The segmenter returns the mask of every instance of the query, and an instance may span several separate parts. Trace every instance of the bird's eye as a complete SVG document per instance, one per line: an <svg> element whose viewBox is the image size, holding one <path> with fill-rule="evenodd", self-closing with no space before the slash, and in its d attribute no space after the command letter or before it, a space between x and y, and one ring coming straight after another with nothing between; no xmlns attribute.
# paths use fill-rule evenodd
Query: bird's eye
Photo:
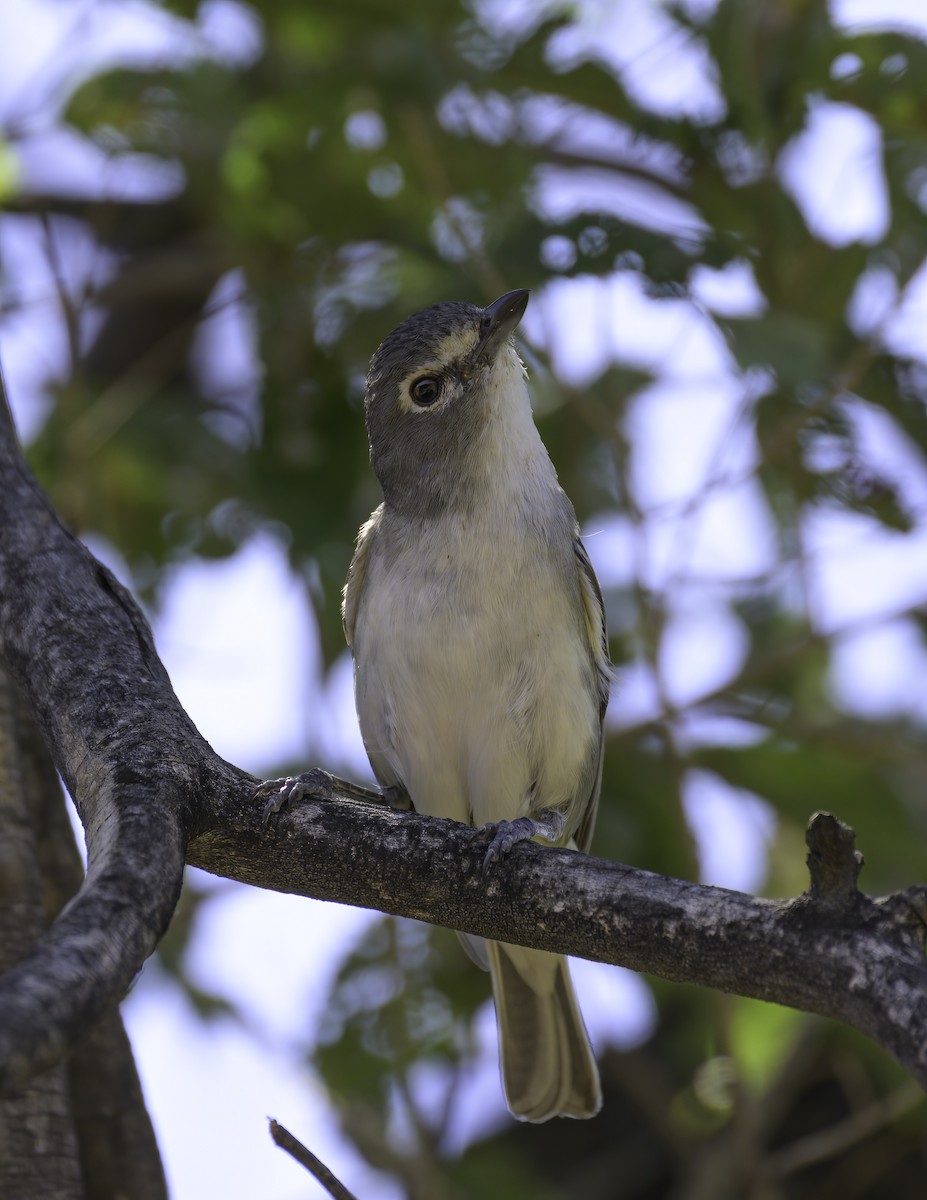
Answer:
<svg viewBox="0 0 927 1200"><path fill-rule="evenodd" d="M441 394L442 382L439 378L432 376L422 376L411 385L410 392L413 402L421 407L425 407L435 403Z"/></svg>

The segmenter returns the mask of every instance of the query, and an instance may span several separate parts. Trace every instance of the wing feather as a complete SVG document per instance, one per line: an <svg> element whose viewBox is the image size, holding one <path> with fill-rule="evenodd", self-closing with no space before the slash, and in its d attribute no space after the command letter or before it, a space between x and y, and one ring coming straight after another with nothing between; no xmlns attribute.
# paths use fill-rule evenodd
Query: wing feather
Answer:
<svg viewBox="0 0 927 1200"><path fill-rule="evenodd" d="M580 588L586 628L597 671L600 717L604 719L612 680L612 666L609 659L609 649L603 596L588 555L581 540L578 536L574 542L574 549L579 569Z"/></svg>
<svg viewBox="0 0 927 1200"><path fill-rule="evenodd" d="M362 593L367 560L382 515L382 504L361 528L358 535L355 551L348 573L343 593L342 612L344 633L348 646L353 648L357 616Z"/></svg>
<svg viewBox="0 0 927 1200"><path fill-rule="evenodd" d="M613 671L609 658L607 630L602 592L586 550L578 535L574 541L574 550L579 571L579 580L586 627L597 675L600 720L603 724L597 747L597 761L592 790L586 804L575 838L579 850L588 853L592 839L598 807L601 784L604 737L604 718L608 703Z"/></svg>

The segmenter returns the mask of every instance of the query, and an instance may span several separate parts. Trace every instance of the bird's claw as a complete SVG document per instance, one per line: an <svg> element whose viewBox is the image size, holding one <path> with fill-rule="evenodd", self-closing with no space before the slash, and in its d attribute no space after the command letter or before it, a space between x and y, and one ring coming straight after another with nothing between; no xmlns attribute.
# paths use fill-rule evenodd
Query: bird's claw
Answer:
<svg viewBox="0 0 927 1200"><path fill-rule="evenodd" d="M481 827L482 832L491 834L491 839L483 859L482 872L485 876L496 864L509 855L514 846L520 842L531 840L538 831L538 823L528 817L521 817L511 821L488 822Z"/></svg>
<svg viewBox="0 0 927 1200"><path fill-rule="evenodd" d="M333 779L329 773L320 768L314 768L299 775L266 780L253 792L253 799L268 797L262 811L262 823L266 823L272 814L278 813L288 804L294 804L308 796L321 799L330 799L333 794Z"/></svg>
<svg viewBox="0 0 927 1200"><path fill-rule="evenodd" d="M553 845L561 844L565 829L564 815L557 809L546 809L541 811L538 817L522 816L510 821L488 822L481 827L481 831L491 835L491 839L483 860L482 871L485 875L500 861L509 855L514 846L520 842L533 840L538 837Z"/></svg>
<svg viewBox="0 0 927 1200"><path fill-rule="evenodd" d="M297 802L307 797L315 799L330 800L336 797L380 805L385 804L395 811L412 811L413 807L407 792L400 784L384 786L377 790L342 779L321 768L314 768L295 776L288 776L264 781L253 793L253 798L269 797L263 809L262 822L266 823L271 815L278 812L288 804Z"/></svg>

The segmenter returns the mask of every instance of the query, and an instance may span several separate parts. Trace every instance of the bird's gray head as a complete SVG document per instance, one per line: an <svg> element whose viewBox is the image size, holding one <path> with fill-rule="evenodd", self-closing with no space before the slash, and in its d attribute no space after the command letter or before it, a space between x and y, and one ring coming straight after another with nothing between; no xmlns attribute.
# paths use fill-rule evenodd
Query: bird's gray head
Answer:
<svg viewBox="0 0 927 1200"><path fill-rule="evenodd" d="M526 289L507 293L483 309L464 302L443 302L410 316L386 337L372 358L367 380L365 407L372 465L381 483L387 505L424 514L454 505L466 507L480 482L473 477L490 468L496 447L490 444L494 428L504 440L506 422L524 420L524 413L506 413L522 404L534 434L524 382L524 370L510 339L525 310L529 294Z"/></svg>

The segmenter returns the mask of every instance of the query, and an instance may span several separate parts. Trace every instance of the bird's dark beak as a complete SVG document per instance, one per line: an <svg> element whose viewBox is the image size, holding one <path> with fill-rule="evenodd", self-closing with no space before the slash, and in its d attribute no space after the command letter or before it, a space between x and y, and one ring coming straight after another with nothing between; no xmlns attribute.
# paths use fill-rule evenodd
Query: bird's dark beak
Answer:
<svg viewBox="0 0 927 1200"><path fill-rule="evenodd" d="M526 309L530 294L527 289L518 289L505 294L484 308L481 315L479 339L475 354L474 363L491 359L512 333L518 325Z"/></svg>

